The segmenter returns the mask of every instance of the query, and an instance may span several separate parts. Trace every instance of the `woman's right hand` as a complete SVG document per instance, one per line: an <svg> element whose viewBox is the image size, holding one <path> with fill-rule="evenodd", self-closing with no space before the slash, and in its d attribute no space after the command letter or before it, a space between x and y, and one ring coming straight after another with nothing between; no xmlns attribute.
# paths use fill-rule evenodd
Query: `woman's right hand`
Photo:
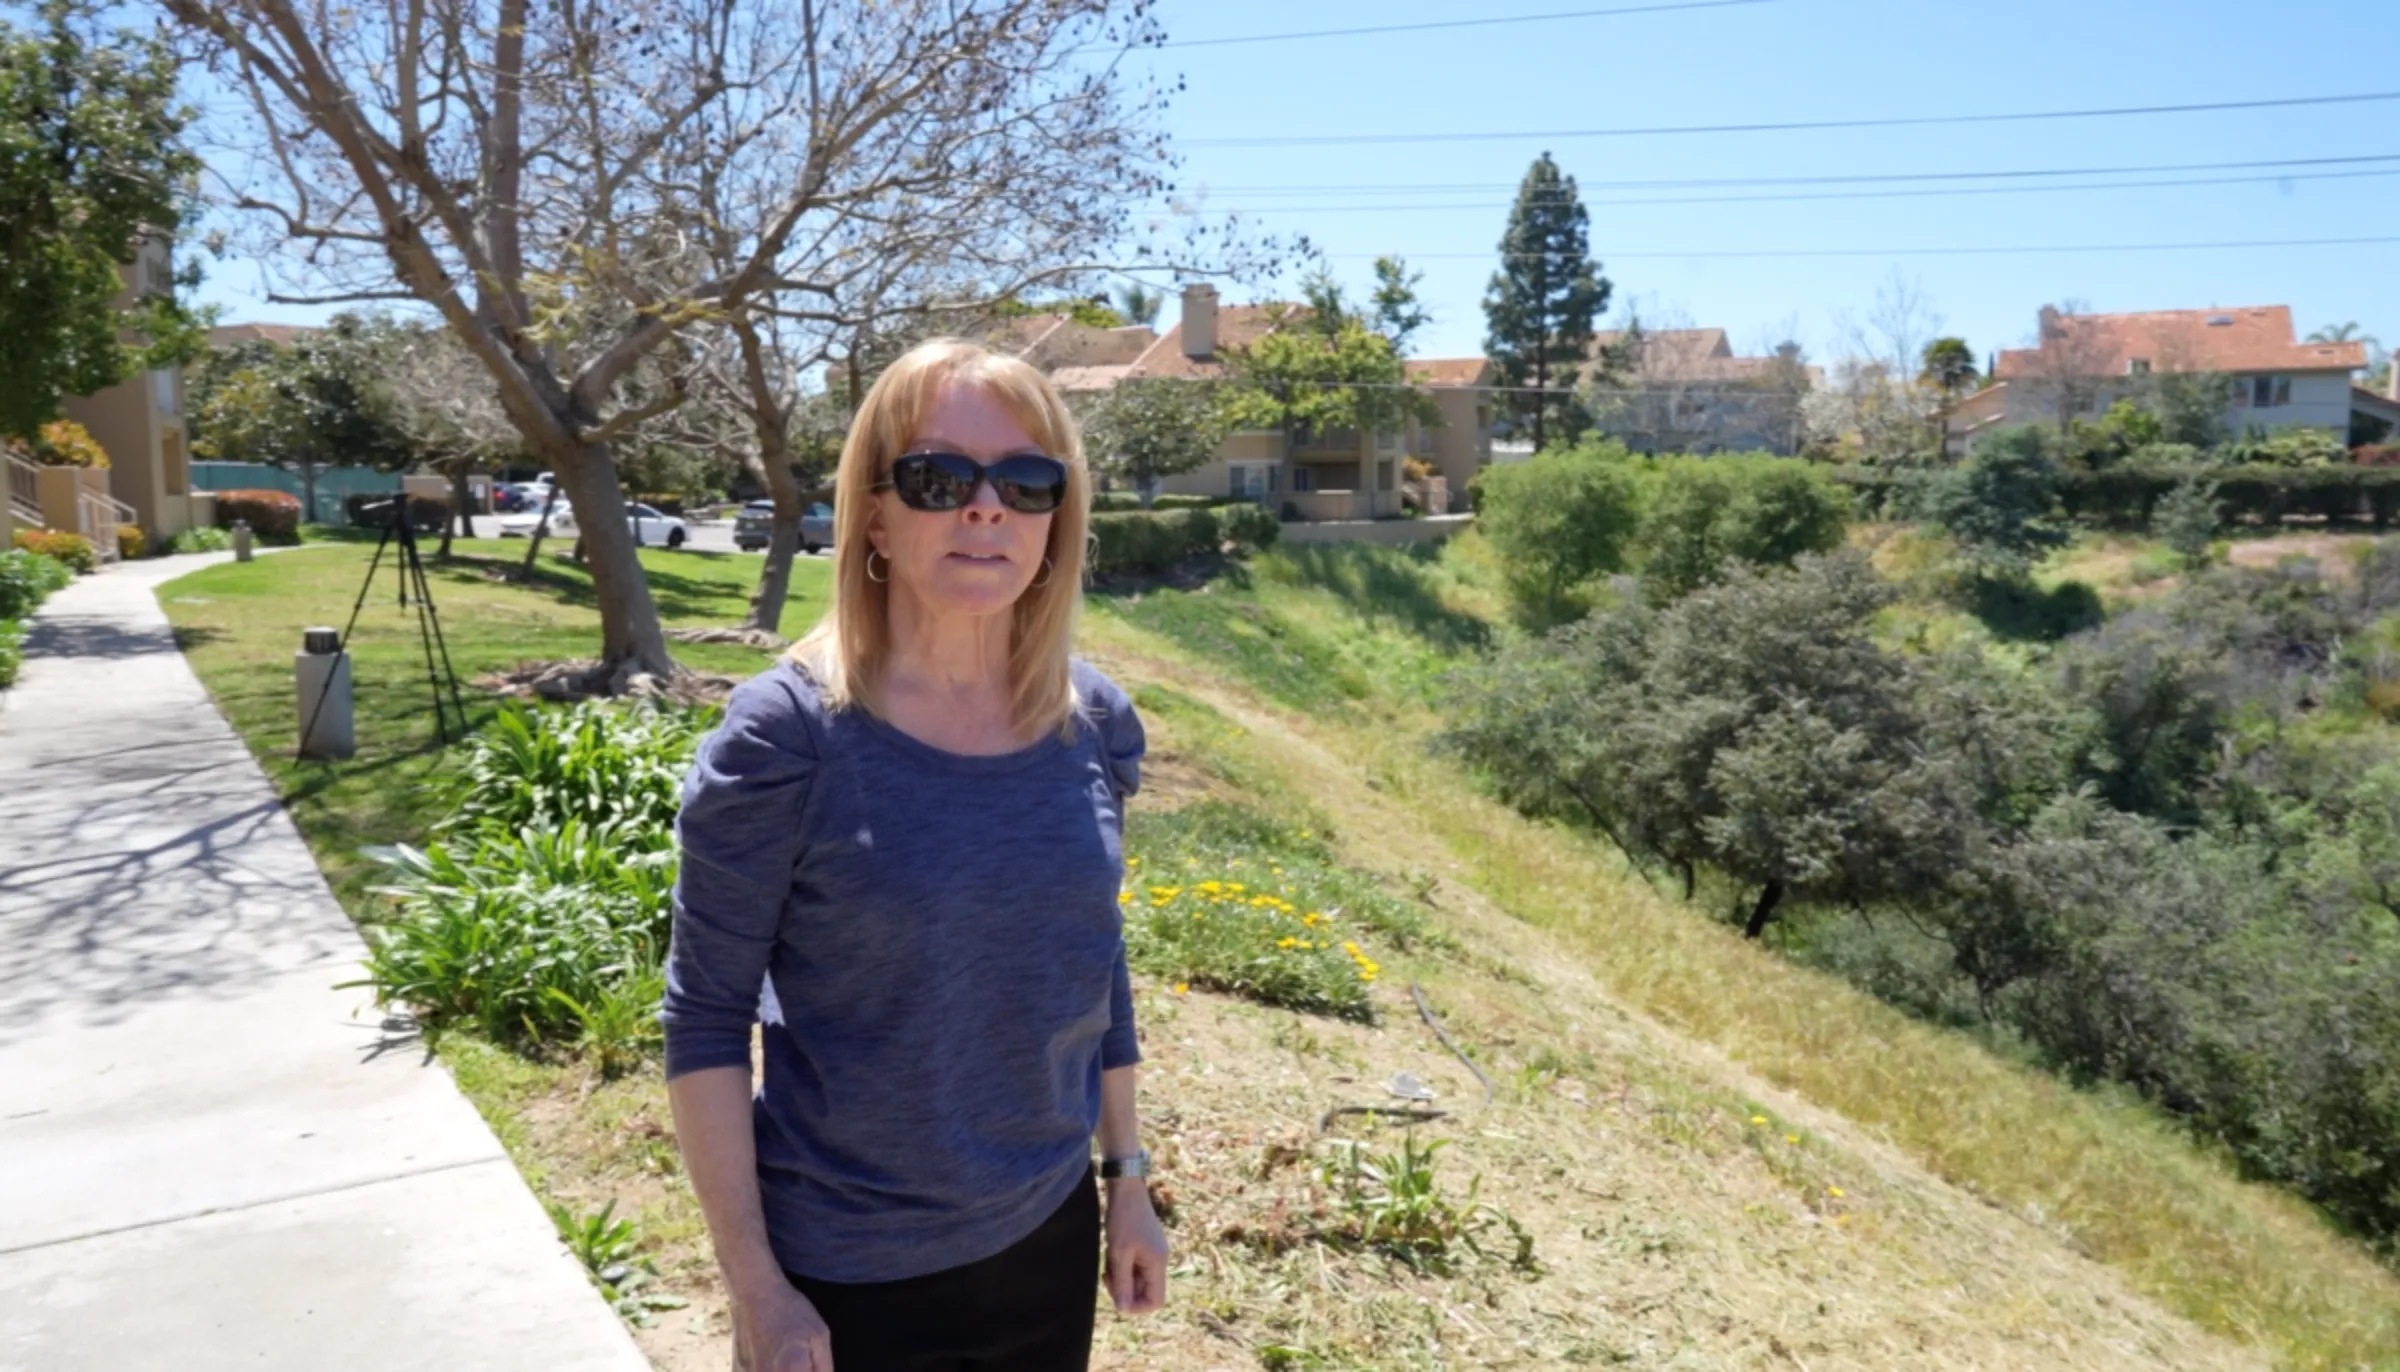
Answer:
<svg viewBox="0 0 2400 1372"><path fill-rule="evenodd" d="M734 1359L735 1372L834 1372L829 1328L808 1297L787 1284L780 1283L746 1296L735 1297L731 1312L735 1340Z"/></svg>

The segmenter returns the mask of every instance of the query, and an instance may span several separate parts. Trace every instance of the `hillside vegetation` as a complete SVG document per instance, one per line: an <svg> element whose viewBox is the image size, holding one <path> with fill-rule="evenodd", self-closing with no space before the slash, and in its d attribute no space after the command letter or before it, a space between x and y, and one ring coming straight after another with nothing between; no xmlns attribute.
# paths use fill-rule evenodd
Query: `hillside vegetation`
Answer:
<svg viewBox="0 0 2400 1372"><path fill-rule="evenodd" d="M2237 1176L2232 1160L2126 1088L2069 1086L2005 1038L1899 1009L1724 922L1726 890L1703 873L1694 903L1588 830L1505 807L1459 762L1435 751L1461 667L1528 641L1516 589L1491 546L1473 536L1433 553L1308 546L1262 555L1198 588L1095 596L1084 648L1133 692L1153 733L1126 894L1146 1057L1144 1106L1176 1252L1171 1309L1144 1323L1102 1317L1102 1367L1130 1369L1641 1366L1952 1367L2347 1367L2400 1365L2400 1281L2301 1200ZM541 1017L490 1017L438 975L403 993L538 1190L571 1219L614 1205L626 1247L658 1273L611 1289L661 1368L720 1368L725 1324L695 1205L680 1180L648 1027L609 1006L636 1002L660 911L638 842L606 854L510 848L511 788L584 749L626 823L655 827L650 785L687 735L671 722L586 737L586 716L549 715L478 750L432 753L404 734L360 763L414 785L365 809L313 800L352 792L283 762L276 769L304 829L362 920L419 931L376 937L393 977L429 966L463 911L519 909L529 880L597 884L622 912L563 955L614 970ZM299 581L266 583L273 561L189 577L162 593L208 683L264 758L285 729L237 645L307 618ZM377 896L354 851L368 837L430 846L466 866ZM552 590L477 585L496 616L566 636L590 613ZM1971 618L1919 597L1886 630L1980 638ZM1332 1110L1409 1107L1386 1090L1400 1071L1430 1086L1439 1117L1414 1123ZM514 661L497 634L471 645L470 675ZM608 823L564 788L550 822ZM1580 578L1530 588L1590 604L1609 597ZM661 566L696 585L720 574L687 554ZM1493 1088L1444 1048L1411 988ZM361 716L403 724L399 702Z"/></svg>

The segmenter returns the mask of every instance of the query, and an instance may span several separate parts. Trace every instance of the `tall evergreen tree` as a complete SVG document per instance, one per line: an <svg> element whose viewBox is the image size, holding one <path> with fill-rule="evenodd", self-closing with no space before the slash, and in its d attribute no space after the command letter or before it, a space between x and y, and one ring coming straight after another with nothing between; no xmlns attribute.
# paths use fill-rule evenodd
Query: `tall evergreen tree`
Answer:
<svg viewBox="0 0 2400 1372"><path fill-rule="evenodd" d="M1536 449L1547 446L1553 425L1569 440L1581 426L1579 409L1564 399L1573 388L1592 341L1594 320L1606 307L1612 286L1588 255L1588 215L1571 177L1564 177L1546 150L1524 176L1500 246L1501 266L1491 279L1484 302L1487 324L1485 347L1503 386L1534 388L1508 395L1506 408L1521 420L1530 419Z"/></svg>

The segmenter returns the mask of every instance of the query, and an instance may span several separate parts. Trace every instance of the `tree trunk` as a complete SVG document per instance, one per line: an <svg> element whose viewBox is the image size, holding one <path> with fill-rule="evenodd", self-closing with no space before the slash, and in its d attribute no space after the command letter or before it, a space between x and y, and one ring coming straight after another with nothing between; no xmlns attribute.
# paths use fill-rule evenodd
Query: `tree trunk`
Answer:
<svg viewBox="0 0 2400 1372"><path fill-rule="evenodd" d="M1683 892L1683 899L1688 903L1694 898L1696 883L1696 870L1694 862L1687 859L1681 865Z"/></svg>
<svg viewBox="0 0 2400 1372"><path fill-rule="evenodd" d="M602 627L602 662L612 669L611 690L622 689L631 674L671 677L680 670L668 652L655 601L651 596L625 511L627 501L606 444L587 444L548 453L557 479L565 488L588 559Z"/></svg>
<svg viewBox="0 0 2400 1372"><path fill-rule="evenodd" d="M473 537L471 507L472 495L468 472L464 466L452 468L450 475L452 489L453 519L446 522L437 555L446 561L452 554L452 538L454 528L461 537Z"/></svg>
<svg viewBox="0 0 2400 1372"><path fill-rule="evenodd" d="M803 512L802 494L778 435L768 433L761 436L768 451L750 461L751 472L766 487L774 503L772 530L761 573L743 627L778 634L788 595L791 567L800 542L800 524Z"/></svg>
<svg viewBox="0 0 2400 1372"><path fill-rule="evenodd" d="M527 552L519 572L519 581L530 582L535 568L539 548L546 534L551 515L557 506L560 489L554 468L553 483L546 495L540 518L529 535Z"/></svg>
<svg viewBox="0 0 2400 1372"><path fill-rule="evenodd" d="M1757 939L1772 921L1777 907L1786 890L1780 879L1770 879L1763 887L1745 926L1745 938Z"/></svg>

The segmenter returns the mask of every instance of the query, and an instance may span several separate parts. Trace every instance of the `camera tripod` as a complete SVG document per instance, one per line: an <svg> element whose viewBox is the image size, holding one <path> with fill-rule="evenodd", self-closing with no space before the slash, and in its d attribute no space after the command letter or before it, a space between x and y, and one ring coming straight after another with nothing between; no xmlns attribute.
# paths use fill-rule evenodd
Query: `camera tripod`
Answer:
<svg viewBox="0 0 2400 1372"><path fill-rule="evenodd" d="M399 575L398 604L405 611L413 604L440 740L445 747L451 742L450 715L456 713L458 737L462 741L469 732L469 722L424 569L415 532L405 497L360 507L360 515L383 515L383 531L335 650L345 653L382 561L397 532L399 547L394 566ZM312 736L335 677L329 673L299 737L303 748Z"/></svg>

